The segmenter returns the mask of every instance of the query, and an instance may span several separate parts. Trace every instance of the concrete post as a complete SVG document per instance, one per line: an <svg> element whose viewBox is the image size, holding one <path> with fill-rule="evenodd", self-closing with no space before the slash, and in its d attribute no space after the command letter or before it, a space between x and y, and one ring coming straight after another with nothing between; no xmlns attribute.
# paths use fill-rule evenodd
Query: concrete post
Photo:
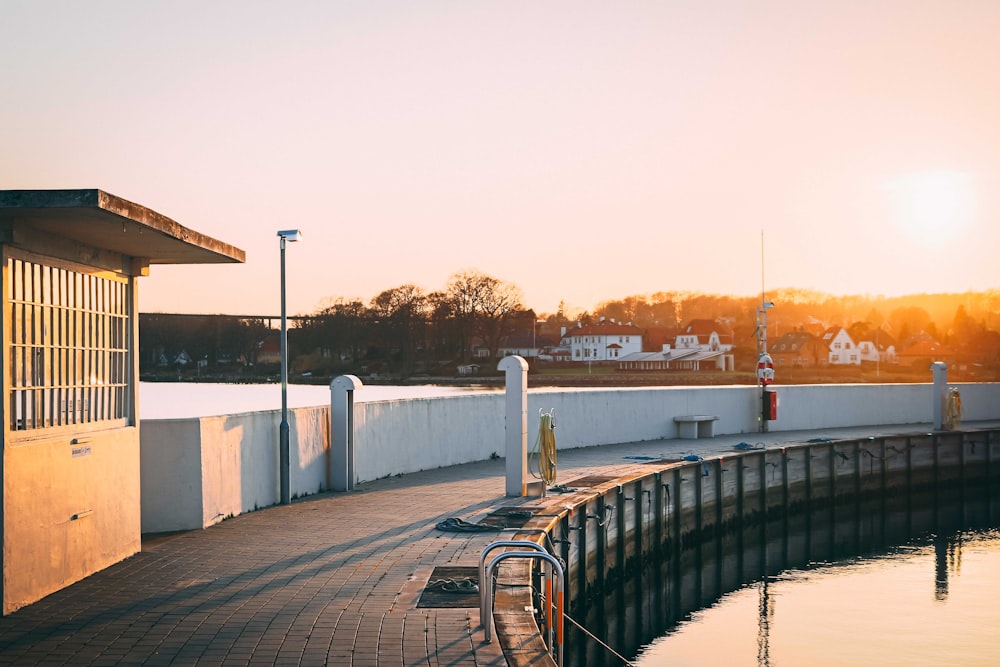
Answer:
<svg viewBox="0 0 1000 667"><path fill-rule="evenodd" d="M331 397L330 452L328 474L331 489L335 491L349 491L354 489L356 477L354 449L355 445L354 434L354 392L364 386L358 377L351 375L343 375L333 379L330 384Z"/></svg>
<svg viewBox="0 0 1000 667"><path fill-rule="evenodd" d="M947 393L947 365L943 362L938 361L932 363L929 369L933 371L933 430L943 430L944 422L944 416Z"/></svg>
<svg viewBox="0 0 1000 667"><path fill-rule="evenodd" d="M525 494L525 486L528 477L527 458L528 453L527 438L527 375L528 365L525 359L513 354L501 360L498 365L498 370L505 372L505 446L506 496L511 497L519 497Z"/></svg>

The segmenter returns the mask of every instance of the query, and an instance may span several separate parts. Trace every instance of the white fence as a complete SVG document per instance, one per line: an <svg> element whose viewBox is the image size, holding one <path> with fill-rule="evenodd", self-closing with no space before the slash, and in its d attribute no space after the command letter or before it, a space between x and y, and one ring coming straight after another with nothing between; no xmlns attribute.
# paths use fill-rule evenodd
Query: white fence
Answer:
<svg viewBox="0 0 1000 667"><path fill-rule="evenodd" d="M279 410L226 416L172 420L146 420L141 423L142 531L148 533L203 528L234 515L275 504L279 501L278 438ZM353 408L354 482L504 456L504 393L486 393L446 397L354 403ZM559 449L677 438L673 416L697 414L717 415L715 434L757 433L760 393L755 386L594 389L541 389L528 391L528 438L537 432L539 409L555 411ZM778 386L778 420L768 423L771 432L861 426L932 424L935 392L932 384L893 384L889 385L822 385ZM291 492L294 498L334 488L330 478L344 475L344 470L331 470L330 437L330 407L290 410ZM963 401L963 421L1000 420L1000 384L957 384Z"/></svg>

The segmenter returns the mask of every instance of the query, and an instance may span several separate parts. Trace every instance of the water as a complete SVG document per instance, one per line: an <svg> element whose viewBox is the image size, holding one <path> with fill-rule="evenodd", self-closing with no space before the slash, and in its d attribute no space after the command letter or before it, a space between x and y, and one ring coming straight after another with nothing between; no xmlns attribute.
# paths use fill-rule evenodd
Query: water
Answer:
<svg viewBox="0 0 1000 667"><path fill-rule="evenodd" d="M212 416L281 409L281 389L279 384L158 383L142 382L139 388L140 419L171 419ZM447 386L427 385L405 386L367 385L353 395L356 402L451 396L473 392L502 391L498 389L479 386ZM288 385L288 404L290 408L330 405L330 391L327 385L296 385Z"/></svg>
<svg viewBox="0 0 1000 667"><path fill-rule="evenodd" d="M972 483L964 487L908 492L812 507L812 511L791 513L709 536L680 548L677 541L605 590L605 595L574 603L568 613L620 653L631 658L637 666L848 665L966 666L1000 665L1000 486ZM568 626L566 664L570 667L621 667L623 663L596 642Z"/></svg>
<svg viewBox="0 0 1000 667"><path fill-rule="evenodd" d="M693 615L645 649L634 663L642 667L666 665L673 667L717 665L791 665L844 666L893 664L919 666L1000 664L1000 567L1000 530L962 532L945 539L905 546L883 557L852 559L804 570L791 570L725 595L719 602Z"/></svg>

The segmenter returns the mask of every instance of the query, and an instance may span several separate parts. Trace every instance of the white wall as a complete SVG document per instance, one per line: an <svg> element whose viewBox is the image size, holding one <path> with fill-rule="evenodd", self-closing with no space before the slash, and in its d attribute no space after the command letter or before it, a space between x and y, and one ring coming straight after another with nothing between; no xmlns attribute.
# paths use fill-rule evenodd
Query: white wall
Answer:
<svg viewBox="0 0 1000 667"><path fill-rule="evenodd" d="M278 503L278 436L279 410L186 420L147 420L142 423L142 531L148 533L207 527L227 517ZM485 459L504 454L504 394L486 393L436 398L366 402L354 404L356 482ZM673 416L695 414L717 415L715 434L756 433L760 391L754 386L594 389L537 389L528 393L528 444L531 448L539 425L538 409L555 410L557 447L565 449L678 437ZM779 397L778 419L769 423L770 432L860 426L927 424L933 423L932 384L898 384L894 385L811 385L775 387ZM291 492L294 497L330 489L326 471L330 438L329 407L290 410ZM966 421L1000 420L1000 384L959 384Z"/></svg>
<svg viewBox="0 0 1000 667"><path fill-rule="evenodd" d="M144 420L141 425L141 454L142 533L154 533L204 528L231 516L273 505L280 501L278 442L279 410L216 417L164 420ZM317 493L329 487L326 471L329 442L329 408L295 408L289 411L290 468L292 497Z"/></svg>

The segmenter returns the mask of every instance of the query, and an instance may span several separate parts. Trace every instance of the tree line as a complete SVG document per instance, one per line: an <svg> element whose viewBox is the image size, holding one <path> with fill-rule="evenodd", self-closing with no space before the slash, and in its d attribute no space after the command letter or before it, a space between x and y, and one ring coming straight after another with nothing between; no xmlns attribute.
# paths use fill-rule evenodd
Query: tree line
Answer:
<svg viewBox="0 0 1000 667"><path fill-rule="evenodd" d="M561 331L607 319L630 323L650 333L646 340L671 342L670 336L693 319L723 320L732 328L737 355L753 362L761 296L743 297L674 291L630 296L600 303L591 311L569 312L562 302L555 313L538 313L524 305L521 290L514 284L475 270L452 274L443 289L429 292L411 283L384 290L365 303L361 298L336 297L312 313L292 317L289 334L289 353L292 369L322 374L383 371L404 377L416 373L453 374L455 366L481 355L494 360L509 335L559 342ZM769 340L812 323L844 326L856 341L879 329L900 342L919 333L929 334L942 344L974 350L986 362L1000 364L1000 291L890 297L874 296L834 296L806 290L779 289L765 295L776 304L767 317ZM278 322L258 317L216 316L178 316L143 314L140 319L140 365L143 370L176 365L179 354L204 365L273 366Z"/></svg>
<svg viewBox="0 0 1000 667"><path fill-rule="evenodd" d="M292 317L288 340L291 367L321 372L356 371L361 365L406 376L418 372L429 372L470 359L478 347L489 357L495 357L505 338L522 327L530 331L536 318L533 311L524 309L521 290L517 285L472 269L452 275L443 290L428 292L411 283L382 291L366 304L359 298L337 298L311 314ZM194 362L205 360L211 365L237 362L246 366L268 365L268 343L274 340L274 324L266 319L229 316L179 316L143 314L140 319L140 368L144 371L176 366L180 353Z"/></svg>

